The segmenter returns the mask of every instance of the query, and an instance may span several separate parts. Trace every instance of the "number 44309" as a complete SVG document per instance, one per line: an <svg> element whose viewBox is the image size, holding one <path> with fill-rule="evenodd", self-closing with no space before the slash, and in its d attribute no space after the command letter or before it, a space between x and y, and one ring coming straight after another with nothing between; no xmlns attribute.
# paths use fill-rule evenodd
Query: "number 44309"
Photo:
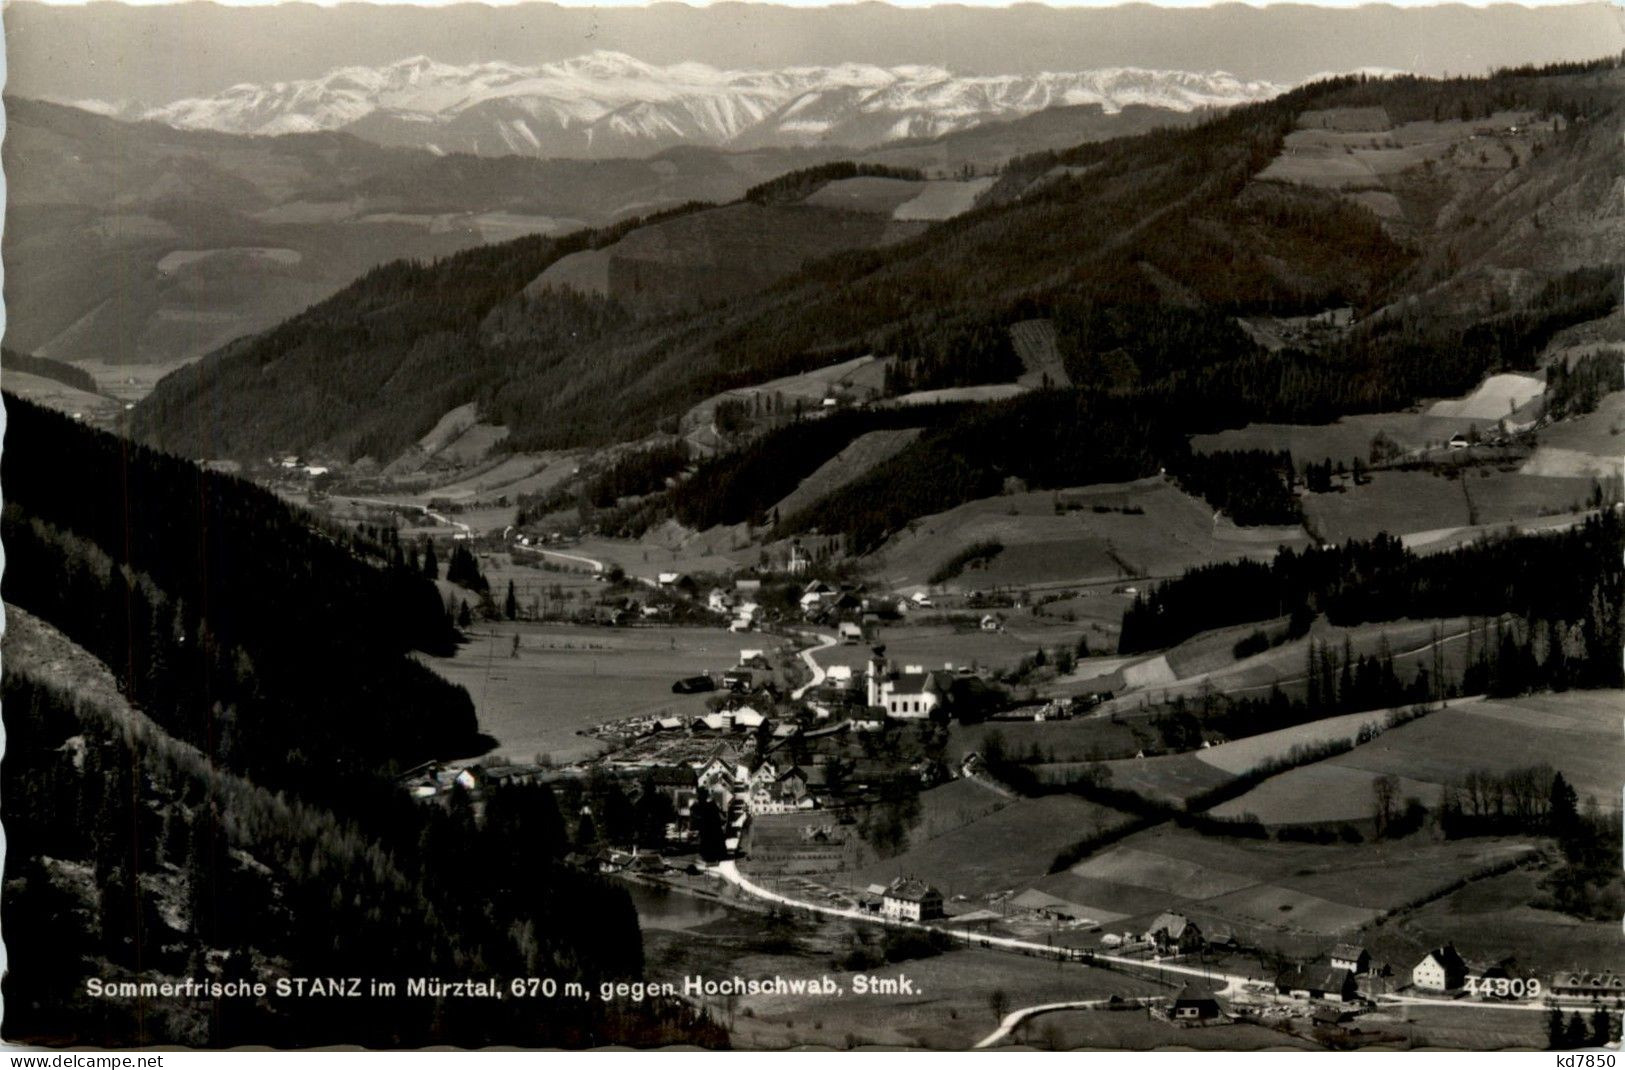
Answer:
<svg viewBox="0 0 1625 1070"><path fill-rule="evenodd" d="M1542 992L1542 982L1536 978L1468 978L1465 988L1469 994L1505 998L1537 998Z"/></svg>

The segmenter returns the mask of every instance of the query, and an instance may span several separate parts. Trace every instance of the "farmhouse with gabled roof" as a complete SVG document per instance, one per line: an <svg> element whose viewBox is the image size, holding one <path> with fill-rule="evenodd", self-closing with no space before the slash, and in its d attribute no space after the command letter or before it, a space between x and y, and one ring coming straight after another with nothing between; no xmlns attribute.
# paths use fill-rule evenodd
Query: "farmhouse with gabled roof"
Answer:
<svg viewBox="0 0 1625 1070"><path fill-rule="evenodd" d="M1349 943L1340 943L1333 948L1329 956L1332 966L1347 970L1353 974L1358 975L1368 972L1370 965L1370 956L1368 951L1363 947Z"/></svg>
<svg viewBox="0 0 1625 1070"><path fill-rule="evenodd" d="M1459 988L1465 983L1468 966L1453 946L1447 943L1441 948L1432 949L1412 970L1412 983L1414 987L1434 991L1448 991Z"/></svg>
<svg viewBox="0 0 1625 1070"><path fill-rule="evenodd" d="M882 915L889 918L914 921L920 921L943 916L943 898L940 892L923 881L912 878L899 877L888 886L882 896L881 909Z"/></svg>
<svg viewBox="0 0 1625 1070"><path fill-rule="evenodd" d="M1334 967L1327 963L1318 963L1307 967L1285 971L1276 978L1277 993L1299 999L1320 1000L1340 1003L1353 999L1356 991L1354 976L1348 970Z"/></svg>
<svg viewBox="0 0 1625 1070"><path fill-rule="evenodd" d="M1204 945L1200 929L1193 921L1181 914L1166 911L1154 919L1144 934L1144 940L1155 946L1160 954L1187 954L1198 950Z"/></svg>

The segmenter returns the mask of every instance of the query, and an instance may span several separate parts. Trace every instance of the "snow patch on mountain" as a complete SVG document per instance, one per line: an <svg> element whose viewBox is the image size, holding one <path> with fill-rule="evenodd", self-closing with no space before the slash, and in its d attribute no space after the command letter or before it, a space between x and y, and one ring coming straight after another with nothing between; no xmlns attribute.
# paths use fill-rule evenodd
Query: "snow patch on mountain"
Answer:
<svg viewBox="0 0 1625 1070"><path fill-rule="evenodd" d="M1110 113L1132 104L1186 111L1271 98L1288 87L1226 74L1124 68L1017 75L964 76L933 66L907 65L887 68L857 63L758 70L723 70L695 61L660 67L618 52L600 51L531 68L497 61L454 66L420 55L382 67L344 67L309 80L237 85L212 96L184 99L140 111L139 117L183 128L254 134L277 134L346 129L374 140L465 151L564 155L648 151L683 143L719 146L803 144L816 140L858 147L902 136L939 135L990 120L1016 118L1056 105L1097 105Z"/></svg>

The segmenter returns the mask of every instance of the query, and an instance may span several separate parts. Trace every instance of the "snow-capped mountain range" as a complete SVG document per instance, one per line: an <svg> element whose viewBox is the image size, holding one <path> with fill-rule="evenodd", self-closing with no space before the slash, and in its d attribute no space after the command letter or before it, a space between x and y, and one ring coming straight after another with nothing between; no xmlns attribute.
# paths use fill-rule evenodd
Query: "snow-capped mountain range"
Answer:
<svg viewBox="0 0 1625 1070"><path fill-rule="evenodd" d="M931 66L880 67L860 64L763 70L721 70L698 62L656 67L622 53L602 51L531 68L498 61L454 66L419 56L382 67L345 67L311 80L238 85L213 96L179 100L159 106L74 102L106 114L160 121L179 128L268 135L341 129L375 142L487 154L589 157L641 155L679 144L738 147L828 144L860 148L902 138L937 136L991 120L1016 118L1053 106L1094 104L1111 113L1133 104L1183 111L1266 99L1288 87L1224 74L1125 68L1029 75L964 76Z"/></svg>

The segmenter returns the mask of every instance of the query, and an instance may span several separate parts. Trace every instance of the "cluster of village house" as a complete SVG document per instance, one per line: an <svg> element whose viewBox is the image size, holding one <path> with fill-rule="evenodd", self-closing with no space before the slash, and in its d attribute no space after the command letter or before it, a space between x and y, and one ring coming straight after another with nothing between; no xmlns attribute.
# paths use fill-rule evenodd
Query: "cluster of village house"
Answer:
<svg viewBox="0 0 1625 1070"><path fill-rule="evenodd" d="M711 799L728 816L730 849L752 815L779 814L819 808L821 801L810 789L806 771L776 755L778 743L800 733L810 740L847 731L871 731L887 721L921 721L950 706L953 671L931 671L912 665L896 668L879 652L870 657L860 682L849 667L832 666L823 685L807 697L811 728L793 719L775 720L751 702L778 697L775 689L758 683L758 674L770 668L764 650L740 651L740 665L722 674L722 689L728 693L723 706L698 715L639 719L600 726L594 731L611 735L624 745L604 766L626 775L636 791L648 782L669 797L677 818L671 836L678 843L692 837L691 812L699 798ZM559 774L531 765L498 764L457 767L428 763L404 774L400 782L415 797L429 801L459 788L475 794L503 783L539 780ZM912 768L884 772L919 776L927 786L948 778L952 772Z"/></svg>
<svg viewBox="0 0 1625 1070"><path fill-rule="evenodd" d="M835 626L842 643L860 643L886 620L895 620L921 610L933 608L933 600L923 591L894 598L882 598L867 595L861 586L849 584L836 585L820 579L805 582L797 601L800 617L807 623ZM757 600L761 587L760 579L745 578L736 580L732 589L717 587L706 593L705 604L709 611L730 619L729 629L738 632L758 628L762 622L762 609ZM693 590L693 580L679 572L661 572L656 579L660 588ZM786 571L792 575L803 575L811 562L797 547L792 547ZM1001 631L1004 625L1004 619L996 613L985 613L977 624L983 631Z"/></svg>
<svg viewBox="0 0 1625 1070"><path fill-rule="evenodd" d="M1309 1003L1341 1005L1358 1003L1386 985L1367 983L1375 977L1370 951L1357 944L1339 943L1321 960L1278 973L1273 984L1278 995ZM1230 933L1220 932L1217 942L1205 936L1198 923L1178 912L1163 912L1140 933L1105 934L1101 945L1116 954L1139 950L1158 957L1191 955L1212 947L1235 946ZM920 922L945 918L943 894L928 883L912 877L899 877L888 885L870 884L860 902L861 907L889 920ZM1418 992L1442 994L1461 991L1471 980L1486 981L1509 976L1503 966L1471 966L1451 944L1428 951L1410 970L1410 987ZM1562 971L1554 975L1546 989L1554 998L1617 1002L1625 1001L1625 978L1613 972ZM1207 986L1197 983L1185 986L1167 1011L1174 1020L1215 1020L1222 1014L1218 998ZM993 912L982 910L948 919L962 927L1001 916ZM1042 892L1037 899L1014 898L1012 905L1042 912L1048 905ZM1328 1021L1341 1021L1345 1015L1334 1007L1324 1015Z"/></svg>
<svg viewBox="0 0 1625 1070"><path fill-rule="evenodd" d="M750 817L818 809L806 771L722 741L681 761L630 768L642 783L668 796L678 819L670 831L674 841L693 837L689 818L697 801L709 797L727 817L727 848L735 850ZM840 723L805 734L877 728L887 720L924 720L950 704L953 680L967 670L927 670L918 665L894 666L877 651L860 674L846 666L830 666L822 685L809 691L805 704L818 721L843 711ZM1328 1021L1342 1020L1341 1006L1355 1004L1394 981L1376 981L1367 949L1339 943L1324 959L1285 970L1274 979L1277 994L1323 1006ZM755 674L771 668L763 650L741 650L740 665L722 674L721 688L735 696L722 708L690 718L664 717L637 726L639 735L682 732L690 739L758 731L770 718L748 702L753 693L776 699L777 689L757 684ZM1101 947L1113 953L1144 953L1158 957L1189 955L1210 948L1234 948L1234 936L1222 929L1206 936L1196 922L1177 912L1164 912L1142 932L1106 933ZM901 876L887 885L871 884L859 899L859 907L886 920L918 922L946 919L942 893L921 879ZM861 614L860 620L840 620L839 636L846 644L862 642L875 615L869 599L815 579L805 586L799 606L809 621L829 621ZM1472 966L1449 944L1429 951L1410 971L1410 986L1419 992L1459 992L1469 981L1508 976L1500 966ZM533 766L459 769L421 768L407 775L415 793L426 798L457 785L469 790L536 775ZM1560 997L1625 1002L1625 979L1616 974L1571 971L1556 975L1545 991ZM732 592L719 588L708 593L707 608L732 618L732 630L747 631L759 625L758 580L739 580ZM1180 992L1167 1011L1174 1020L1199 1022L1222 1017L1218 998L1202 984L1191 984ZM1041 917L1080 920L1073 905L1034 888L1012 898L1009 905ZM668 867L658 854L605 850L593 859L600 871L661 871ZM1013 711L1013 716L1041 720L1071 717L1071 702ZM989 925L1005 916L985 909L947 919L960 926ZM932 605L929 597L915 593L887 611L902 614ZM805 730L788 721L770 726L773 738L782 739ZM661 573L659 586L672 587L687 581L678 573ZM804 573L809 562L793 550L790 573ZM984 630L1002 629L1002 619L990 614L980 622ZM971 773L977 756L971 755L965 773Z"/></svg>

